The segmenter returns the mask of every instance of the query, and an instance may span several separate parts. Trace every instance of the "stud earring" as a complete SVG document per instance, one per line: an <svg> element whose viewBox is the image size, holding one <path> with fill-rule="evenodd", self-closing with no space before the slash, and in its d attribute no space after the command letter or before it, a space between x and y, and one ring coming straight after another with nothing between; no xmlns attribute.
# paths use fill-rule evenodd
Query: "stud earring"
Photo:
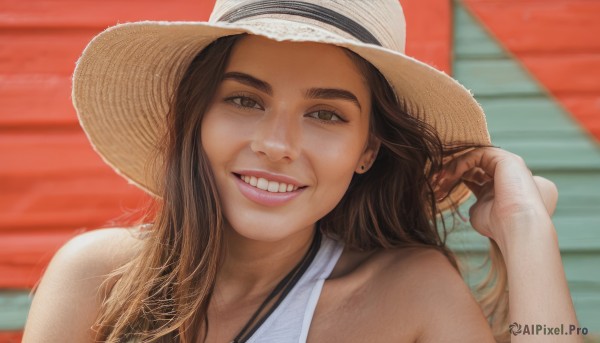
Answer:
<svg viewBox="0 0 600 343"><path fill-rule="evenodd" d="M365 171L363 170L365 170L365 166L363 165L361 165L361 170Z"/></svg>

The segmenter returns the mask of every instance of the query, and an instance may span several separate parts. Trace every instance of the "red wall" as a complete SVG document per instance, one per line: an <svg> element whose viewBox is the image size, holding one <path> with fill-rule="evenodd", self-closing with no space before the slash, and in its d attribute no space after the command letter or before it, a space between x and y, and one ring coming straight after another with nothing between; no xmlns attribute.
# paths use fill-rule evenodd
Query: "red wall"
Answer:
<svg viewBox="0 0 600 343"><path fill-rule="evenodd" d="M70 99L71 76L76 60L89 40L105 28L121 22L144 20L206 20L212 7L214 0L177 0L173 1L147 0L106 0L102 1L60 0L23 1L19 0L0 0L0 170L0 288L30 288L37 282L45 266L57 248L70 237L84 230L121 223L124 219L123 215L142 205L146 199L142 192L129 185L104 164L91 148L79 126ZM408 53L421 58L449 72L450 26L450 2L446 0L404 0L408 21Z"/></svg>
<svg viewBox="0 0 600 343"><path fill-rule="evenodd" d="M556 99L578 122L582 127L600 142L600 1L580 0L464 0L471 10L500 42L507 49L514 54L527 69Z"/></svg>
<svg viewBox="0 0 600 343"><path fill-rule="evenodd" d="M78 124L70 99L70 82L75 62L89 40L105 28L120 22L148 19L181 20L199 20L207 18L211 5L204 1L108 1L55 0L51 1L12 1L2 0L0 20L0 155L0 288L28 288L34 285L53 252L70 237L86 229L109 225L111 221L143 203L144 195L112 172L92 150Z"/></svg>

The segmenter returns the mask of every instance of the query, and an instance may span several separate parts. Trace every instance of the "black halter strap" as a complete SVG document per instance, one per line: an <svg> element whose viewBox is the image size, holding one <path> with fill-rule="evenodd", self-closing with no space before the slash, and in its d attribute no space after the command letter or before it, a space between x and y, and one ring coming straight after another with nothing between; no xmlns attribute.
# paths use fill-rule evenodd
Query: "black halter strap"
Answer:
<svg viewBox="0 0 600 343"><path fill-rule="evenodd" d="M277 308L301 278L311 264L318 252L321 245L321 233L318 222L317 227L310 246L300 262L284 277L267 297L255 312L242 329L230 343L245 343ZM265 314L263 313L270 302L275 299L275 301Z"/></svg>
<svg viewBox="0 0 600 343"><path fill-rule="evenodd" d="M219 21L234 22L247 18L267 14L282 14L299 16L319 21L335 27L351 35L362 42L381 46L381 44L368 30L355 21L331 9L314 4L299 1L277 0L262 0L234 8L219 18Z"/></svg>

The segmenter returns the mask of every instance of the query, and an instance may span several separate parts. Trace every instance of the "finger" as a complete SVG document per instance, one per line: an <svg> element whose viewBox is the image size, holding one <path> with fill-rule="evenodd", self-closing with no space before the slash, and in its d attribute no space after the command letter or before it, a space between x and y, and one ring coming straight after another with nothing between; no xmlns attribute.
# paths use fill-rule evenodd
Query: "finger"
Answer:
<svg viewBox="0 0 600 343"><path fill-rule="evenodd" d="M473 187L469 187L477 196L478 192L477 192L472 189L480 189L476 186L482 186L488 182L489 182L493 179L485 173L481 168L475 167L465 173L462 178L456 181L449 187L449 180L442 180L441 184L435 186L434 191L436 195L436 199L444 199L448 194L453 189L461 182L469 183Z"/></svg>
<svg viewBox="0 0 600 343"><path fill-rule="evenodd" d="M471 190L477 199L481 198L483 194L483 190L484 186L470 181L464 180L464 184Z"/></svg>
<svg viewBox="0 0 600 343"><path fill-rule="evenodd" d="M449 161L445 163L442 170L439 174L439 184L436 188L436 198L441 199L445 198L449 192L464 180L470 181L476 184L481 185L492 180L493 176L494 168L490 168L488 163L488 170L484 170L480 166L485 150L491 148L478 148L463 153ZM496 149L493 153L500 153L504 150Z"/></svg>
<svg viewBox="0 0 600 343"><path fill-rule="evenodd" d="M518 156L499 148L487 147L485 148L478 148L467 152L455 158L448 162L444 169L447 171L446 176L451 179L455 180L461 177L466 172L474 167L478 167L492 177L495 175L495 170L498 163L505 160L516 160L521 158Z"/></svg>
<svg viewBox="0 0 600 343"><path fill-rule="evenodd" d="M531 172L527 167L524 160L520 157L507 151L497 148L489 148L477 148L457 157L449 162L444 168L447 179L445 186L456 184L466 172L476 167L480 168L493 179L499 176L497 171L502 170L502 175L501 180L505 183L501 185L506 189L507 181L513 188L517 187L523 194L530 194L537 191ZM498 166L503 166L499 170ZM449 188L441 187L447 190Z"/></svg>
<svg viewBox="0 0 600 343"><path fill-rule="evenodd" d="M543 177L539 176L533 176L534 180L542 198L545 207L550 216L552 216L556 208L557 203L558 199L558 190L555 184L551 181Z"/></svg>
<svg viewBox="0 0 600 343"><path fill-rule="evenodd" d="M492 180L492 177L488 175L482 169L478 167L475 167L470 170L464 173L461 178L464 181L469 181L476 184L480 186Z"/></svg>
<svg viewBox="0 0 600 343"><path fill-rule="evenodd" d="M476 201L469 209L469 221L474 229L478 232L486 237L493 238L489 227L486 223L481 221L480 216L477 216L477 213L483 211L482 206L485 206L485 203L481 201Z"/></svg>

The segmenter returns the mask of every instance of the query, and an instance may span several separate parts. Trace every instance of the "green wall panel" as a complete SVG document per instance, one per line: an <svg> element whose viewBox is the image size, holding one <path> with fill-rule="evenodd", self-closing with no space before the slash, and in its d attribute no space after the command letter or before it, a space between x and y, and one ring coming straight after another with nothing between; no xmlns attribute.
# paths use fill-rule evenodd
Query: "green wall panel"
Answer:
<svg viewBox="0 0 600 343"><path fill-rule="evenodd" d="M598 295L598 291L600 284L599 280L591 281L588 275L590 270L594 270L600 263L600 254L597 252L567 254L562 258L572 295L574 304L577 310L577 315L580 322L580 326L588 328L591 334L597 335L600 331L600 324L597 320L600 303L600 298ZM483 278L488 268L480 268L483 264L485 260L485 252L465 251L459 254L459 259L469 264L463 266L462 270L464 278L473 289Z"/></svg>
<svg viewBox="0 0 600 343"><path fill-rule="evenodd" d="M24 326L27 315L30 306L29 291L9 290L2 290L0 293L0 331L4 331L21 330Z"/></svg>
<svg viewBox="0 0 600 343"><path fill-rule="evenodd" d="M497 145L522 156L536 175L544 176L556 183L560 195L558 207L553 219L557 232L566 274L581 325L588 327L593 333L600 334L600 191L600 150L597 144L587 137L568 114L538 85L516 60L499 45L462 6L459 2L454 2L454 76L475 94L485 111L493 142ZM466 269L465 278L470 285L475 285L485 271L476 268L483 260L488 248L488 240L474 231L467 222L457 221L456 230L448 237L448 243L458 254ZM17 330L23 327L30 304L28 291L6 291L0 291L0 330ZM472 198L460 209L464 216L468 217L468 207L476 200Z"/></svg>
<svg viewBox="0 0 600 343"><path fill-rule="evenodd" d="M454 27L454 36L453 49L455 58L462 59L480 59L506 57L506 52L491 39L485 31L480 28L476 20L459 5L455 0L453 17Z"/></svg>
<svg viewBox="0 0 600 343"><path fill-rule="evenodd" d="M580 129L574 123L572 119L564 114L563 110L547 99L546 95L539 95L528 97L513 97L509 98L498 96L485 97L478 95L478 100L485 110L488 124L492 129L493 138L504 136L512 137L526 135L581 135Z"/></svg>
<svg viewBox="0 0 600 343"><path fill-rule="evenodd" d="M554 182L559 190L559 203L553 218L559 241L565 271L580 323L597 336L600 332L600 146L585 133L572 118L528 73L514 58L499 45L459 2L454 1L454 76L473 92L485 111L493 143L523 157L534 174L546 177ZM488 240L474 231L469 224L459 221L457 229L448 239L449 246L456 250L468 271L464 277L471 286L482 277L485 270L478 270L474 267L480 264L488 250ZM468 217L468 207L476 200L472 198L460 210Z"/></svg>
<svg viewBox="0 0 600 343"><path fill-rule="evenodd" d="M454 59L453 71L455 75L462 75L460 82L478 96L505 96L509 95L522 97L539 95L543 92L537 84L531 82L518 63L509 59L499 58L501 59L482 59Z"/></svg>
<svg viewBox="0 0 600 343"><path fill-rule="evenodd" d="M564 169L579 170L585 169L590 170L596 170L600 169L600 153L597 148L592 144L586 136L572 137L556 136L552 138L552 135L544 136L522 135L524 136L507 138L501 136L494 140L493 143L505 149L515 153L523 157L531 169L541 173L544 170Z"/></svg>

